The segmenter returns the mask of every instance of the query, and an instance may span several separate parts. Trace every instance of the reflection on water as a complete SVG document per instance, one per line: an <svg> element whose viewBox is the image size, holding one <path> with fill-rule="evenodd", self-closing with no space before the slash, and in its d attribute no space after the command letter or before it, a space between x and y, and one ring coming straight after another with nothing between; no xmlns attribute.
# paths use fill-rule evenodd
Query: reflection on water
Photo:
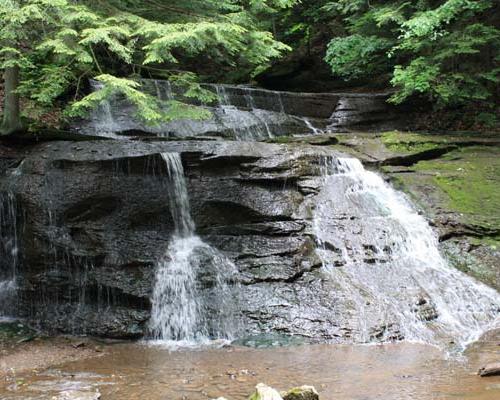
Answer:
<svg viewBox="0 0 500 400"><path fill-rule="evenodd" d="M102 357L70 363L51 371L25 377L25 383L14 390L13 386L0 392L1 399L51 398L59 393L62 387L82 387L86 390L98 387L103 399L110 400L146 399L151 400L204 400L224 396L231 400L246 400L257 382L264 382L280 390L303 384L313 385L319 390L321 400L362 399L400 400L405 399L459 399L492 400L500 398L500 377L480 378L475 374L479 366L486 362L500 359L500 348L496 340L470 350L464 359L448 358L435 347L405 343L365 346L309 345L268 349L256 349L237 347L191 351L170 351L164 348L137 344L122 344L109 347L109 353Z"/></svg>

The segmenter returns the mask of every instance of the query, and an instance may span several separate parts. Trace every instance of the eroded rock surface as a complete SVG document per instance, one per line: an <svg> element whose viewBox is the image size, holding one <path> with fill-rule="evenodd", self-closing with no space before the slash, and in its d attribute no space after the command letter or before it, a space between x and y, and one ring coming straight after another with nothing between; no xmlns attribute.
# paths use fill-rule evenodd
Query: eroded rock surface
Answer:
<svg viewBox="0 0 500 400"><path fill-rule="evenodd" d="M310 202L320 184L321 165L326 157L336 156L335 151L319 147L212 141L189 141L179 142L91 141L87 142L52 142L35 146L15 168L8 168L1 180L1 191L14 193L19 210L20 274L18 312L44 329L54 332L86 333L100 336L133 338L146 335L150 309L150 299L156 261L165 253L174 228L169 206L165 166L159 153L181 152L191 205L191 211L199 236L229 256L238 268L240 316L248 334L274 331L328 338L337 336L338 322L330 318L334 300L323 293L331 288L321 278L321 263L315 253L311 225Z"/></svg>
<svg viewBox="0 0 500 400"><path fill-rule="evenodd" d="M331 275L326 275L319 257L313 225L314 208L324 182L322 175L326 159L348 151L372 168L381 168L422 206L441 235L443 247L450 246L465 271L498 288L498 225L495 201L470 203L473 211L466 213L451 207L450 199L436 182L442 174L434 174L425 163L443 157L450 179L462 173L454 163L479 154L474 148L481 142L490 156L481 159L485 166L495 165L495 138L466 139L471 153L457 149L465 139L418 142L416 136L405 136L409 141L378 135L329 135L306 144L294 139L288 144L212 141L101 141L44 143L10 156L0 179L0 193L11 192L16 200L19 250L18 313L45 329L54 332L86 333L100 336L134 338L147 334L156 261L165 254L174 230L169 204L165 165L160 153L176 152L181 154L196 232L206 242L224 253L234 262L238 271L234 301L239 311L238 318L246 336L265 334L301 335L312 340L350 342L359 336L359 324L349 297ZM335 204L330 226L337 228L323 244L334 267L342 268L345 262L338 248L353 241L364 248L357 262L368 268L376 268L390 258L391 248L377 252L377 227L363 222L363 217L347 206L340 182L339 193L329 197ZM416 293L410 308L420 320L432 323L438 316L434 302L422 293ZM404 338L398 326L390 321L370 324L369 340L398 340ZM209 286L210 279L201 276L200 283ZM484 192L494 201L496 191ZM428 155L437 149L445 153L441 155ZM466 165L466 171L476 171L473 165ZM486 221L481 215L492 215Z"/></svg>

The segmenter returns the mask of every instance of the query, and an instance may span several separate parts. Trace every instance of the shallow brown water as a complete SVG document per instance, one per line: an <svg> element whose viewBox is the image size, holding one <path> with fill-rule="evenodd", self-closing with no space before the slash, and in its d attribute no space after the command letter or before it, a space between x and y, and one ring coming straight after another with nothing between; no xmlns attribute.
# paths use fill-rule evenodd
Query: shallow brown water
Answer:
<svg viewBox="0 0 500 400"><path fill-rule="evenodd" d="M321 400L414 399L455 399L500 400L500 377L481 378L476 375L477 369L486 362L500 359L500 347L495 341L470 349L462 359L450 358L434 347L405 343L372 346L313 345L268 349L255 349L236 347L198 351L180 351L172 352L165 349L138 344L124 344L111 346L103 357L68 363L51 370L25 376L22 385L0 388L0 399L52 399L64 390L71 389L92 390L99 389L103 400L130 400L134 399L159 400L204 400L224 396L231 400L246 400L257 382L263 382L281 390L304 384L314 385L318 389Z"/></svg>

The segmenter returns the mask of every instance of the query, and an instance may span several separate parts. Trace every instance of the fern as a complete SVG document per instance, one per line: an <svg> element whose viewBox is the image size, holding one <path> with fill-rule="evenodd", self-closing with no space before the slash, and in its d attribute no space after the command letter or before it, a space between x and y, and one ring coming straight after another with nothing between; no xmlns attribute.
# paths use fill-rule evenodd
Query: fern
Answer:
<svg viewBox="0 0 500 400"><path fill-rule="evenodd" d="M163 102L156 97L148 94L141 89L141 83L136 81L124 78L118 78L109 74L104 74L94 78L103 84L102 88L92 93L80 100L72 104L65 114L71 117L84 116L104 102L114 97L121 96L136 108L136 117L149 125L155 125L177 119L205 119L211 116L210 112L202 108L187 104L174 100Z"/></svg>

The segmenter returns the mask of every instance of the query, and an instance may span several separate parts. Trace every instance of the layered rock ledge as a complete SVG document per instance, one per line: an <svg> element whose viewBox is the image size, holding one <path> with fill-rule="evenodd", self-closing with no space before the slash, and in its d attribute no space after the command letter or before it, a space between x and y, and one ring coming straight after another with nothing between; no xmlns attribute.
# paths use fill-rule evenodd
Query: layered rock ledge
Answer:
<svg viewBox="0 0 500 400"><path fill-rule="evenodd" d="M18 313L42 328L54 332L84 333L101 336L134 338L146 334L150 308L150 297L156 261L165 253L174 228L165 183L166 170L159 153L180 152L184 166L192 213L200 236L230 257L238 268L240 318L248 333L277 332L308 335L325 339L339 336L339 319L332 319L333 299L326 294L331 290L321 277L321 264L314 252L314 239L311 233L311 202L320 184L321 167L326 157L336 157L336 151L321 147L214 141L113 141L61 142L56 141L35 146L9 163L0 181L1 192L14 194L18 214L19 267Z"/></svg>

